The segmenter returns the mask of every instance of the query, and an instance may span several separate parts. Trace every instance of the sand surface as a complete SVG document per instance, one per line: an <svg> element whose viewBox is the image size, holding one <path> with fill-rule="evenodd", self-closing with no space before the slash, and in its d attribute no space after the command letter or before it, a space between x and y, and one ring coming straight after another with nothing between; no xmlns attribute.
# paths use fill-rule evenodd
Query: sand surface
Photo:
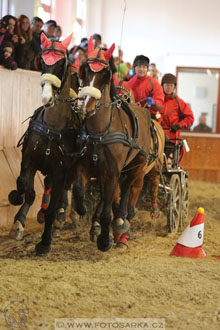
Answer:
<svg viewBox="0 0 220 330"><path fill-rule="evenodd" d="M42 229L34 219L27 224L24 240L19 242L9 239L6 232L2 232L0 236L0 287L0 329L11 329L5 320L10 314L15 317L15 321L20 321L18 311L21 306L26 313L26 322L22 329L54 329L54 318L164 318L166 323L166 329L215 330L220 328L220 259L215 258L220 254L220 184L190 181L190 204L188 222L190 222L200 206L205 208L205 227L203 248L207 255L205 259L196 259L173 257L168 256L181 233L167 234L166 219L163 215L159 220L151 220L148 211L139 211L132 224L132 235L128 250L113 249L105 253L100 252L94 243L89 240L89 223L74 230L70 222L66 224L60 240L54 240L51 254L44 258L36 257L34 251L35 244L39 241ZM6 306L8 311L4 313Z"/></svg>

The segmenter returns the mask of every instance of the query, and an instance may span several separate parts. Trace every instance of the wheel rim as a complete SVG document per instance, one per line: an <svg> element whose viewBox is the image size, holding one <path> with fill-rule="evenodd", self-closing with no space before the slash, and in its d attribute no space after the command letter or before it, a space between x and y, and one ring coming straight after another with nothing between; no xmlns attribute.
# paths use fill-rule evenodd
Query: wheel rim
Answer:
<svg viewBox="0 0 220 330"><path fill-rule="evenodd" d="M184 184L182 188L182 201L181 205L182 203L181 220L181 227L183 227L186 221L188 215L189 201L188 196L189 198L188 193L188 179L186 179Z"/></svg>
<svg viewBox="0 0 220 330"><path fill-rule="evenodd" d="M181 208L181 188L179 176L175 174L176 175L172 175L170 182L170 186L172 189L169 200L169 206L168 204L169 209L167 218L168 222L168 228L170 232L175 233L177 232L180 224Z"/></svg>

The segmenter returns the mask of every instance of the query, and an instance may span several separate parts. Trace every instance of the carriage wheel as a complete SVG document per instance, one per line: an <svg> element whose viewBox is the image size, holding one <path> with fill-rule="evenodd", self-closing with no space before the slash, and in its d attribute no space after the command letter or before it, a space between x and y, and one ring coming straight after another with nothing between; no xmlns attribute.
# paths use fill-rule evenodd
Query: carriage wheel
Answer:
<svg viewBox="0 0 220 330"><path fill-rule="evenodd" d="M168 206L167 223L169 232L173 233L177 233L180 224L181 216L181 185L179 175L175 174L171 176L170 184L170 188L172 189L168 198Z"/></svg>
<svg viewBox="0 0 220 330"><path fill-rule="evenodd" d="M181 213L181 218L179 230L180 231L182 230L186 222L187 216L188 216L189 202L189 195L188 191L189 189L189 185L188 178L185 178L184 183L182 185L182 199L181 204L182 208Z"/></svg>

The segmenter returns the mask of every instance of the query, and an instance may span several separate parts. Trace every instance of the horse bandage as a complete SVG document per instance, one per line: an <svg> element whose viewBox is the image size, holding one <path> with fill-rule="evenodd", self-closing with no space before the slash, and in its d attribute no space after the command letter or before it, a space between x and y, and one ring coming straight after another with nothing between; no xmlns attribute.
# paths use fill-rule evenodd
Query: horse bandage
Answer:
<svg viewBox="0 0 220 330"><path fill-rule="evenodd" d="M40 78L40 82L41 86L47 82L51 83L54 86L58 88L60 88L61 84L61 80L59 78L52 74L46 73L47 74L43 74Z"/></svg>
<svg viewBox="0 0 220 330"><path fill-rule="evenodd" d="M96 99L100 99L101 97L101 91L98 89L94 87L87 86L85 87L84 87L79 91L78 96L79 98L83 98L85 96L90 96L95 98Z"/></svg>

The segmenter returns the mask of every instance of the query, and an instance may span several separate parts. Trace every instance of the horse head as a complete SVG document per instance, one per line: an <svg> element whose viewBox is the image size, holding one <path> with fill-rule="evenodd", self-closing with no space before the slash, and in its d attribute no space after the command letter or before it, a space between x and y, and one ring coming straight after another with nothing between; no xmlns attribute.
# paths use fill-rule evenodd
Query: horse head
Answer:
<svg viewBox="0 0 220 330"><path fill-rule="evenodd" d="M42 100L43 104L50 107L54 105L55 98L54 91L56 91L58 95L65 81L67 76L68 68L69 64L67 56L67 47L69 46L72 36L72 34L64 40L60 42L53 40L49 40L44 33L41 34L42 52L40 62L42 74L41 78L42 94Z"/></svg>
<svg viewBox="0 0 220 330"><path fill-rule="evenodd" d="M79 76L82 81L82 87L78 94L79 98L84 98L83 107L83 114L95 114L96 106L99 101L97 100L101 99L102 94L107 84L111 83L112 75L111 60L115 45L114 43L109 49L105 50L100 48L94 49L92 37L90 37L88 45L88 56L87 61L82 64L79 71Z"/></svg>

